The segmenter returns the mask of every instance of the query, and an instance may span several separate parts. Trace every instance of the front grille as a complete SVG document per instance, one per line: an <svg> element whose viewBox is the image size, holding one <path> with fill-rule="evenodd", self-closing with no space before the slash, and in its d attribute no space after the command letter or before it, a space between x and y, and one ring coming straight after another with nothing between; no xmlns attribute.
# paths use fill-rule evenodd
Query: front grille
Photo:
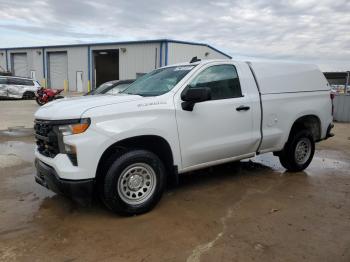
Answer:
<svg viewBox="0 0 350 262"><path fill-rule="evenodd" d="M35 120L35 124L34 127L37 147L38 151L43 155L52 158L56 156L59 152L58 136L57 131L57 126L54 125L51 121L39 120Z"/></svg>

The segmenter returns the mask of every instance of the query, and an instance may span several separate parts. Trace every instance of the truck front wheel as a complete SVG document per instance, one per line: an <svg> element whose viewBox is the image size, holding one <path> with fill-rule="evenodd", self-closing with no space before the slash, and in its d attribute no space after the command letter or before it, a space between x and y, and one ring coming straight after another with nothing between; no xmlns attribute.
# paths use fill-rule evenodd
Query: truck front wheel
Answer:
<svg viewBox="0 0 350 262"><path fill-rule="evenodd" d="M308 167L313 158L314 153L315 149L315 143L311 132L307 130L303 130L292 133L285 146L283 150L278 153L281 164L285 168L289 171L296 172L301 171Z"/></svg>
<svg viewBox="0 0 350 262"><path fill-rule="evenodd" d="M165 187L165 169L159 157L150 151L142 150L133 150L125 153L117 158L111 165L104 179L100 194L103 201L110 210L121 215L135 215L144 213L150 210L159 202Z"/></svg>

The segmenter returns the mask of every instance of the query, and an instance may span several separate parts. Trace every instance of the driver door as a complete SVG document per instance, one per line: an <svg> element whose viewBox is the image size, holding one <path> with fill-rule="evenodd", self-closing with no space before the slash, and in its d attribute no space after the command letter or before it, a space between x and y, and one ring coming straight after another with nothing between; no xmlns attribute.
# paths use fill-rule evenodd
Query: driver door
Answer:
<svg viewBox="0 0 350 262"><path fill-rule="evenodd" d="M8 84L7 89L8 97L20 98L22 96L21 92L23 88L22 82L21 79L11 78L8 79Z"/></svg>
<svg viewBox="0 0 350 262"><path fill-rule="evenodd" d="M183 168L188 170L195 169L211 162L220 161L225 162L226 160L254 154L256 147L256 142L253 138L253 127L252 110L248 110L253 106L249 98L242 95L242 89L238 75L239 69L237 65L229 64L220 64L211 66L205 68L190 80L190 84L186 88L206 87L210 88L212 97L210 101L196 103L192 111L186 111L181 108L181 98L177 105L176 114L181 151ZM249 109L243 110L238 109L243 106Z"/></svg>

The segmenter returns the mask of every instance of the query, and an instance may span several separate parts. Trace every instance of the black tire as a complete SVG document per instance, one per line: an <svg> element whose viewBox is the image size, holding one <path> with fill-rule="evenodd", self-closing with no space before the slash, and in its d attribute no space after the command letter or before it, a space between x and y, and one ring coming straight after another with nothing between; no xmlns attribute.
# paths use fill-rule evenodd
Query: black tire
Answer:
<svg viewBox="0 0 350 262"><path fill-rule="evenodd" d="M294 172L298 172L303 170L308 167L312 160L314 155L315 149L315 144L312 133L307 130L302 130L300 131L292 132L283 150L278 154L280 162L284 168L285 168L289 171ZM302 150L303 154L305 154L305 157L298 161L296 154L297 147L298 143L303 143L307 144L308 149Z"/></svg>
<svg viewBox="0 0 350 262"><path fill-rule="evenodd" d="M23 94L22 99L26 100L30 100L34 98L35 97L35 93L33 92L27 91Z"/></svg>
<svg viewBox="0 0 350 262"><path fill-rule="evenodd" d="M150 151L142 150L131 150L121 155L116 159L114 161L109 168L103 180L99 190L100 197L105 205L112 211L120 215L128 216L141 214L150 211L160 200L166 184L166 175L164 166L159 157ZM129 189L130 183L130 179L135 175L130 175L129 180L123 179L128 172L126 171L139 167L140 163L151 168L154 172L152 176L154 183L150 186L152 189L146 191L147 198L143 201L139 203L129 203L126 201L138 201L133 199L125 199L129 196L126 195L128 190L134 195L132 189ZM146 186L144 182L145 177L142 184L144 185L141 189L145 189ZM144 192L139 192L134 192L139 194ZM138 165L135 167L132 165Z"/></svg>
<svg viewBox="0 0 350 262"><path fill-rule="evenodd" d="M38 98L40 97L36 97L36 101L39 106L41 106L45 104L45 102L43 102Z"/></svg>

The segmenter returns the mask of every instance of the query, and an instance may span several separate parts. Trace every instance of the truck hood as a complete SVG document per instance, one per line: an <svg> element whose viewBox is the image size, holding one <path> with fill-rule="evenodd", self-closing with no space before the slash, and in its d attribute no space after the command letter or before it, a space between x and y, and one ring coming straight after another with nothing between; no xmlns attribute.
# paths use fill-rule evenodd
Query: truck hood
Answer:
<svg viewBox="0 0 350 262"><path fill-rule="evenodd" d="M93 95L78 97L58 99L47 104L38 109L35 114L35 119L56 120L71 119L80 118L83 113L87 110L92 108L114 104L117 104L132 101L141 100L143 97L136 95L127 95L121 94L119 95Z"/></svg>

